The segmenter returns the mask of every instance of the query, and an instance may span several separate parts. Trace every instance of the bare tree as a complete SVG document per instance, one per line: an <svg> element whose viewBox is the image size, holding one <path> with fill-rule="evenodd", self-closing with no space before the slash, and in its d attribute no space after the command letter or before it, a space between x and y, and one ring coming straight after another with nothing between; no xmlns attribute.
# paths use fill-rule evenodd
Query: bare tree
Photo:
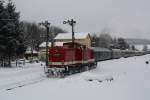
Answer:
<svg viewBox="0 0 150 100"><path fill-rule="evenodd" d="M25 22L22 22L24 33L24 37L26 41L25 42L26 46L29 46L35 49L38 49L39 44L44 41L45 41L46 33L45 35L46 31L43 27L41 27L36 23L24 21ZM67 31L64 31L64 30L60 28L55 26L51 26L49 32L50 30L49 35L49 40L53 40L51 39L53 38L59 33L63 33Z"/></svg>

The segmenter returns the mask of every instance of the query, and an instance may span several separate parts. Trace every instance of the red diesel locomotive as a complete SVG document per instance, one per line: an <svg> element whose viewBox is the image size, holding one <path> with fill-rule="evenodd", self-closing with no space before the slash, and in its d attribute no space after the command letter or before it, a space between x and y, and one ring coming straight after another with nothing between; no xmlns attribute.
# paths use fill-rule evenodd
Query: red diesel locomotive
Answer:
<svg viewBox="0 0 150 100"><path fill-rule="evenodd" d="M67 42L69 43L64 43L63 46L56 46L49 48L49 61L48 65L46 69L47 76L64 77L65 75L69 75L71 74L80 72L91 69L96 67L97 63L94 58L94 51L91 49L85 46L75 42Z"/></svg>

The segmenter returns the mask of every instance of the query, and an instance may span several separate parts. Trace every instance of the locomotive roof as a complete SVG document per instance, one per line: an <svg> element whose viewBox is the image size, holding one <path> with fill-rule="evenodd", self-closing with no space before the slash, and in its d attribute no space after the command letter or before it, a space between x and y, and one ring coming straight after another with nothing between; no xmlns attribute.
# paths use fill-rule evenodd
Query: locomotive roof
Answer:
<svg viewBox="0 0 150 100"><path fill-rule="evenodd" d="M72 39L72 33L60 33L54 38L57 39ZM90 33L75 33L75 39L82 39L86 38L89 34Z"/></svg>

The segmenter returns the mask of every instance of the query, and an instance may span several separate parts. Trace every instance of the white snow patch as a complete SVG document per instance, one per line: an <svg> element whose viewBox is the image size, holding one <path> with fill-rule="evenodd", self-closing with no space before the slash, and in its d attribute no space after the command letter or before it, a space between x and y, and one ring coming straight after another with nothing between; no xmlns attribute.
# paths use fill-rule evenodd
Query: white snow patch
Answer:
<svg viewBox="0 0 150 100"><path fill-rule="evenodd" d="M95 80L100 82L107 81L111 81L115 79L110 75L108 74L97 74L88 72L84 72L81 76L82 77L86 80L88 81L92 81Z"/></svg>

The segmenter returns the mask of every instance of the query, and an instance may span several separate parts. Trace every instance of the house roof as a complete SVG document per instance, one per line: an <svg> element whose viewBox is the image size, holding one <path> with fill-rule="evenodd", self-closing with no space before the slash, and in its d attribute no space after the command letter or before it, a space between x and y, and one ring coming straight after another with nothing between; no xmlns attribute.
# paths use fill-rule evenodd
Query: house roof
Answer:
<svg viewBox="0 0 150 100"><path fill-rule="evenodd" d="M72 39L72 33L59 33L55 38L56 40L59 39ZM89 34L90 33L74 33L75 35L75 39L82 39L86 38Z"/></svg>

